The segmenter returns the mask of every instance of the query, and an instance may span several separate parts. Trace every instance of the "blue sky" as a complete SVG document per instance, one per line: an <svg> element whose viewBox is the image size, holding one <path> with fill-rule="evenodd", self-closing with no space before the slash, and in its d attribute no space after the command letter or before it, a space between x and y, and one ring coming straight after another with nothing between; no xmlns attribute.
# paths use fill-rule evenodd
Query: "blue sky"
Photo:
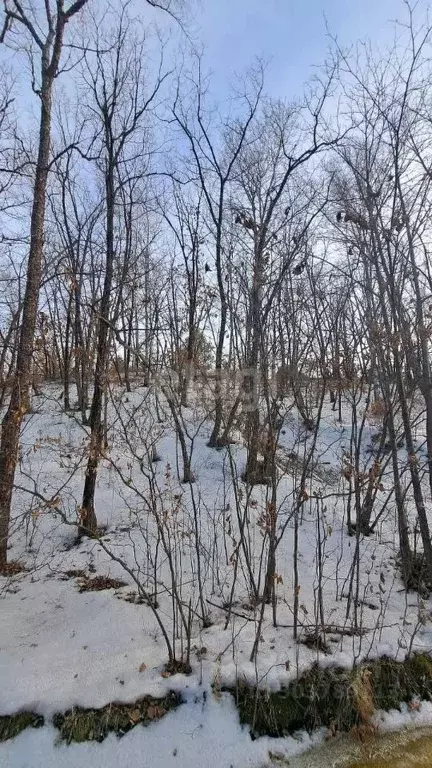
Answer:
<svg viewBox="0 0 432 768"><path fill-rule="evenodd" d="M274 96L289 97L298 94L302 84L312 74L312 66L321 63L325 56L328 44L324 16L333 34L344 44L349 44L360 38L368 37L378 44L383 45L393 37L392 26L388 21L407 17L402 0L198 0L199 4L196 15L196 29L206 48L205 63L211 68L214 77L213 88L221 95L236 72L244 71L257 54L269 62L266 80L266 90ZM428 5L427 0L419 0L417 7L419 17L423 17Z"/></svg>

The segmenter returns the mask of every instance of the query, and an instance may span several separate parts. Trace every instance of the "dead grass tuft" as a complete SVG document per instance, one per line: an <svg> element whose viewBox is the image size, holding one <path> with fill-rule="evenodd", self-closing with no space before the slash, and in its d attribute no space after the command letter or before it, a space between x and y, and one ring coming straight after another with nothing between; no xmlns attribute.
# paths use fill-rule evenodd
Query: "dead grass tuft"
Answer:
<svg viewBox="0 0 432 768"><path fill-rule="evenodd" d="M92 578L84 575L80 580L78 584L78 592L101 591L111 589L118 589L127 585L127 583L119 579L115 579L104 575L99 575Z"/></svg>

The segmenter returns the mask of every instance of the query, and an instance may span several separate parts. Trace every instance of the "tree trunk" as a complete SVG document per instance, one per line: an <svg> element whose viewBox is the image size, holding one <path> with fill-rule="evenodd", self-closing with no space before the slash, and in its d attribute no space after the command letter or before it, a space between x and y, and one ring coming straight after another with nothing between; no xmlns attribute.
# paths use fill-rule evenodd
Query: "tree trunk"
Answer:
<svg viewBox="0 0 432 768"><path fill-rule="evenodd" d="M72 322L71 313L72 315L72 292L69 297L65 332L64 357L63 365L64 405L65 410L69 411L71 407L70 402L70 334Z"/></svg>
<svg viewBox="0 0 432 768"><path fill-rule="evenodd" d="M223 352L225 337L228 315L228 304L223 280L222 267L222 238L221 234L223 201L223 187L221 187L219 210L219 218L217 224L216 247L216 264L217 280L221 306L220 325L216 350L215 365L215 415L213 429L208 444L211 448L217 446L222 425L223 417L222 384L222 372Z"/></svg>
<svg viewBox="0 0 432 768"><path fill-rule="evenodd" d="M258 471L259 432L260 428L259 399L259 356L261 337L261 307L263 276L263 258L260 239L255 246L255 259L253 281L251 292L250 319L251 337L248 358L248 378L250 382L250 400L249 413L247 419L247 458L245 474L246 481L253 484L262 481Z"/></svg>
<svg viewBox="0 0 432 768"><path fill-rule="evenodd" d="M53 77L43 73L42 81L40 122L38 154L34 186L31 218L30 247L27 268L27 276L15 372L9 405L2 422L0 450L0 569L7 563L7 547L12 495L18 453L20 430L23 418L29 407L33 351L41 281L44 234L45 209L50 145L52 89Z"/></svg>
<svg viewBox="0 0 432 768"><path fill-rule="evenodd" d="M114 179L114 162L111 151L107 160L107 166L105 182L106 196L106 263L105 276L98 325L98 332L97 353L92 404L90 412L90 447L84 487L79 534L94 535L97 531L97 520L94 504L94 500L98 466L104 443L103 408L103 397L106 385L111 333L109 325L110 297L113 277L114 255L114 204L115 200Z"/></svg>

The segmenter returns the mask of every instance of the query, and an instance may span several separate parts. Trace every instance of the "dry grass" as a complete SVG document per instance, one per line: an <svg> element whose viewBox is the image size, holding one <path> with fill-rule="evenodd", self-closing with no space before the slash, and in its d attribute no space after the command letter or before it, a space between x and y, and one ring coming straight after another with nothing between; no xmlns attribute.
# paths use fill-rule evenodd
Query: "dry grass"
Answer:
<svg viewBox="0 0 432 768"><path fill-rule="evenodd" d="M127 585L127 583L119 579L115 579L104 575L99 575L92 578L84 575L78 582L78 592L101 591L111 589L118 589Z"/></svg>
<svg viewBox="0 0 432 768"><path fill-rule="evenodd" d="M17 561L12 561L0 567L0 576L10 577L16 575L26 571L27 569L21 562Z"/></svg>
<svg viewBox="0 0 432 768"><path fill-rule="evenodd" d="M54 726L59 730L59 739L68 743L93 740L101 743L111 731L121 736L139 724L147 725L162 718L169 711L180 705L181 699L178 694L171 692L162 699L156 699L149 697L145 697L130 704L111 703L100 709L90 709L74 708L64 713L59 713L54 716L53 721Z"/></svg>
<svg viewBox="0 0 432 768"><path fill-rule="evenodd" d="M31 727L36 728L44 725L44 718L40 715L30 712L23 711L12 715L0 716L0 742L13 738L26 728Z"/></svg>

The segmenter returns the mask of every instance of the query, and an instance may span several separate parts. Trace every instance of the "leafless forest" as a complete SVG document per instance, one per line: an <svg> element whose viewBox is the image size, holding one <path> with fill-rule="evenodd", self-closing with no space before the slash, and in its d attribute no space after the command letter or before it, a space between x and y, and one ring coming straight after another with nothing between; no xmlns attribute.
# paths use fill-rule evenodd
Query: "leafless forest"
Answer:
<svg viewBox="0 0 432 768"><path fill-rule="evenodd" d="M200 57L188 36L188 6L150 2L106 7L91 0L32 3L4 0L0 81L0 410L0 567L6 598L16 576L61 573L79 564L82 578L118 576L130 590L122 595L154 625L169 672L187 671L204 655L217 665L241 651L247 664L281 667L287 674L302 646L311 657L348 649L354 659L385 649L393 655L430 644L428 598L432 583L432 263L430 252L432 197L432 29L420 12L403 3L390 51L354 41L348 49L329 36L329 53L301 92L281 101L266 95L266 65L258 60L231 84L230 98L217 104ZM172 43L173 28L181 40L181 55Z"/></svg>

